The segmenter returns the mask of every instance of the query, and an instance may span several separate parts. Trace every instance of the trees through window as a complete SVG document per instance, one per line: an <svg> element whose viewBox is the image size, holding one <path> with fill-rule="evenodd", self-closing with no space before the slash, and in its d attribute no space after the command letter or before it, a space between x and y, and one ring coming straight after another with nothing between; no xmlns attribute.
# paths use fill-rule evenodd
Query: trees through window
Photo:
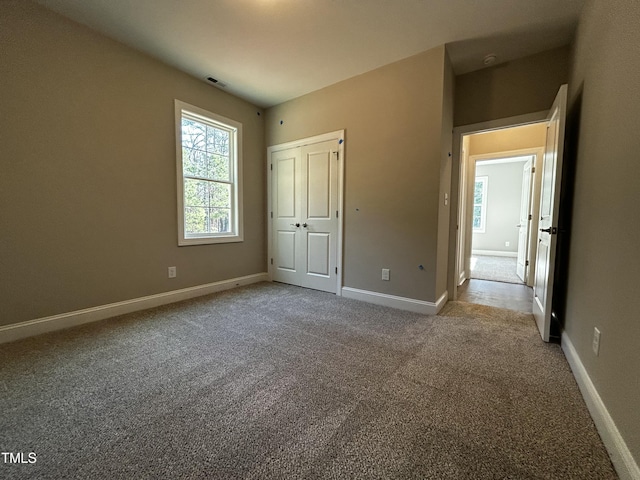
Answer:
<svg viewBox="0 0 640 480"><path fill-rule="evenodd" d="M484 233L486 228L487 189L488 176L478 176L475 178L473 212L473 231L476 233Z"/></svg>
<svg viewBox="0 0 640 480"><path fill-rule="evenodd" d="M241 198L239 137L241 133L241 124L176 100L176 114L178 145L178 189L180 245L241 241Z"/></svg>

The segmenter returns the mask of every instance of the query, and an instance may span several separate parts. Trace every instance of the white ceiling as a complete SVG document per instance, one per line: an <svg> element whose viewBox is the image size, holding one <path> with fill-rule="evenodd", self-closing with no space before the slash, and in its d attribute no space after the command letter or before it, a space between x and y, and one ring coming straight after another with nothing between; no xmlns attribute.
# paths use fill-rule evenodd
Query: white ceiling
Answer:
<svg viewBox="0 0 640 480"><path fill-rule="evenodd" d="M212 76L227 84L226 90L263 107L271 106L443 44L449 44L449 53L457 74L483 68L483 56L494 52L502 62L568 44L571 40L584 0L35 0L40 4L146 53L201 79Z"/></svg>

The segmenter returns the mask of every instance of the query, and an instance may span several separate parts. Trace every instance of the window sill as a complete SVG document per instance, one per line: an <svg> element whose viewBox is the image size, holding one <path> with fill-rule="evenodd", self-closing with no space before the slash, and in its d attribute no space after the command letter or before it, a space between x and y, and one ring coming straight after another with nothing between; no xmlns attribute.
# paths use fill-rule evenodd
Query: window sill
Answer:
<svg viewBox="0 0 640 480"><path fill-rule="evenodd" d="M240 235L230 235L228 236L202 237L186 238L181 238L178 242L178 246L206 245L209 244L232 243L236 243L243 242L243 237Z"/></svg>

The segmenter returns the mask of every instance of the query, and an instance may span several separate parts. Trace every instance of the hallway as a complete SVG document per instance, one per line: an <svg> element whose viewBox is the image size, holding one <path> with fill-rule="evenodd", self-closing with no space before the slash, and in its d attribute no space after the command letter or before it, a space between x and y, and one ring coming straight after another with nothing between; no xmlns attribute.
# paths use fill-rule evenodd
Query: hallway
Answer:
<svg viewBox="0 0 640 480"><path fill-rule="evenodd" d="M469 279L462 285L458 287L458 296L457 300L470 303L478 304L510 309L526 313L532 313L533 289L522 284L515 284L475 279Z"/></svg>

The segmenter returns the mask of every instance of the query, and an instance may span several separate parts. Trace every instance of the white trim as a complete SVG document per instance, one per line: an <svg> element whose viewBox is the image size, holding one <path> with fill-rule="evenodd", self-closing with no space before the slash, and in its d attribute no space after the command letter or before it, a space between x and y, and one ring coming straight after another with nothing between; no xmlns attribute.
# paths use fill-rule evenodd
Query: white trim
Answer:
<svg viewBox="0 0 640 480"><path fill-rule="evenodd" d="M269 153L310 145L327 141L344 139L344 130L338 130L336 131L296 140L267 147ZM339 148L342 148L343 144L339 144Z"/></svg>
<svg viewBox="0 0 640 480"><path fill-rule="evenodd" d="M583 364L576 350L568 336L563 332L561 338L561 345L589 411L616 470L621 480L640 480L640 469L615 424Z"/></svg>
<svg viewBox="0 0 640 480"><path fill-rule="evenodd" d="M429 315L435 315L443 308L447 301L448 293L446 290L435 303L426 301L391 295L376 292L357 289L349 287L342 287L342 295L344 297L378 305Z"/></svg>
<svg viewBox="0 0 640 480"><path fill-rule="evenodd" d="M481 163L481 166L500 164L506 164L523 162L523 163L531 159L537 154L532 152L535 150L543 150L543 147L535 147L531 148L521 149L506 151L499 151L483 154L470 155L469 158L473 161Z"/></svg>
<svg viewBox="0 0 640 480"><path fill-rule="evenodd" d="M0 326L0 344L44 333L50 332L104 319L193 298L268 280L268 276L265 272L187 288L157 294L114 303L56 315L27 321L5 326Z"/></svg>
<svg viewBox="0 0 640 480"><path fill-rule="evenodd" d="M517 258L517 252L500 251L484 250L472 250L472 255L488 256L509 257L513 257Z"/></svg>
<svg viewBox="0 0 640 480"><path fill-rule="evenodd" d="M187 246L209 244L243 242L243 124L237 121L175 99L174 103L175 107L176 163L178 230L178 246ZM228 131L234 141L230 143L231 177L232 181L228 182L232 187L231 210L231 219L233 226L232 232L223 234L200 234L196 236L186 236L184 229L184 179L182 149L182 124L183 113L195 120L201 118L200 122L209 125L217 125L217 128Z"/></svg>
<svg viewBox="0 0 640 480"><path fill-rule="evenodd" d="M271 260L273 257L272 243L273 227L273 219L271 218L272 208L272 190L271 157L274 152L311 145L322 142L336 140L338 143L338 188L338 226L336 260L337 274L335 294L338 296L342 296L343 268L343 253L344 203L344 189L345 155L344 151L345 135L344 129L315 136L288 142L267 147L266 169L267 171L267 192L266 213L268 224L267 240L268 254L267 258L268 270L268 280L273 282L273 274Z"/></svg>

